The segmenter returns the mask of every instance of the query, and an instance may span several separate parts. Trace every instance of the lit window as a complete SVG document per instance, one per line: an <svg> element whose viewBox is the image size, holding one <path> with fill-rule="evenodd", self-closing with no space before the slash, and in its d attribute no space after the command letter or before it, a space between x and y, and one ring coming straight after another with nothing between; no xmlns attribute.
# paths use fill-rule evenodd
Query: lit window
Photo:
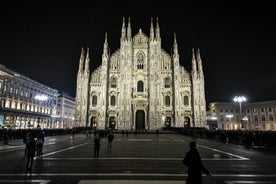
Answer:
<svg viewBox="0 0 276 184"><path fill-rule="evenodd" d="M269 121L274 121L274 119L272 115L269 115Z"/></svg>

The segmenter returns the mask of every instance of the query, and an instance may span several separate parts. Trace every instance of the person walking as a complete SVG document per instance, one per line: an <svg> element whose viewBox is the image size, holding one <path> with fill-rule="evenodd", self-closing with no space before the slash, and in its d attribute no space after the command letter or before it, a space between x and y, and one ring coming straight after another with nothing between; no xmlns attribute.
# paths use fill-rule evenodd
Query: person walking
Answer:
<svg viewBox="0 0 276 184"><path fill-rule="evenodd" d="M96 134L94 138L94 158L98 158L99 157L100 143L100 138L99 134Z"/></svg>
<svg viewBox="0 0 276 184"><path fill-rule="evenodd" d="M114 138L114 136L112 132L109 132L108 137L108 148L112 149L111 148L112 146L112 142Z"/></svg>
<svg viewBox="0 0 276 184"><path fill-rule="evenodd" d="M40 131L37 138L36 142L37 146L37 156L42 156L43 152L44 139L44 135L42 131Z"/></svg>
<svg viewBox="0 0 276 184"><path fill-rule="evenodd" d="M34 137L31 136L30 141L28 144L27 153L27 161L26 168L26 172L32 172L33 160L35 155L36 149L36 142L34 138Z"/></svg>
<svg viewBox="0 0 276 184"><path fill-rule="evenodd" d="M25 152L24 150L25 157L27 155L28 147L28 143L29 145L32 135L31 137L31 133L29 130L24 137L23 140L23 141L25 145Z"/></svg>
<svg viewBox="0 0 276 184"><path fill-rule="evenodd" d="M191 141L189 145L190 147L190 149L186 154L183 160L183 164L187 166L188 168L188 176L186 182L186 184L202 184L202 172L203 172L207 175L211 174L209 172L202 163L200 155L197 149L197 145L196 141Z"/></svg>

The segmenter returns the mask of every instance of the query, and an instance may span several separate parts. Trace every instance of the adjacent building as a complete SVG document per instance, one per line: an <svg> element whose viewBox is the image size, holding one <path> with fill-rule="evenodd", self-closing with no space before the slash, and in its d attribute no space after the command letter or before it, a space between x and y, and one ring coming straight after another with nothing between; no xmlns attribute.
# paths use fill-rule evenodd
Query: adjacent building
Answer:
<svg viewBox="0 0 276 184"><path fill-rule="evenodd" d="M0 64L0 128L18 129L37 128L53 128L52 116L55 112L57 101L58 92L57 90L44 85L25 76L11 70Z"/></svg>
<svg viewBox="0 0 276 184"><path fill-rule="evenodd" d="M214 123L218 129L229 130L237 130L241 129L246 130L251 130L276 131L276 101L264 101L262 102L246 103L242 103L241 107L238 103L232 103L216 102L210 103L209 107L208 120L208 124L214 128Z"/></svg>
<svg viewBox="0 0 276 184"><path fill-rule="evenodd" d="M68 94L63 92L58 96L58 100L57 104L56 113L54 116L54 127L57 128L63 129L64 128L72 128L75 126L74 122L75 124L74 118L75 120L75 99Z"/></svg>
<svg viewBox="0 0 276 184"><path fill-rule="evenodd" d="M101 65L94 70L90 72L90 62L89 49L82 49L79 64L79 68L77 76L76 101L76 115L75 121L79 126L83 126L104 129L108 128L113 129L138 130L153 130L168 127L204 127L206 124L206 105L203 67L199 49L195 51L192 50L191 64L192 68L191 71L187 71L184 67L180 65L180 59L176 35L172 41L172 51L168 53L161 46L161 39L159 23L157 18L155 26L153 20L151 20L148 37L141 29L133 36L130 18L126 25L124 18L121 29L120 47L115 52L110 53L108 44L107 33L104 40Z"/></svg>

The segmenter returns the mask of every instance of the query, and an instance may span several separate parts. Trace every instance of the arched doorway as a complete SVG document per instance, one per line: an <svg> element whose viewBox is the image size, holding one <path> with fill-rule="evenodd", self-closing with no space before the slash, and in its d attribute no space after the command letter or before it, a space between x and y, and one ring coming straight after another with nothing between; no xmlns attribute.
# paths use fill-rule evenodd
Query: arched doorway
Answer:
<svg viewBox="0 0 276 184"><path fill-rule="evenodd" d="M184 128L190 128L190 118L189 117L185 117L184 122Z"/></svg>
<svg viewBox="0 0 276 184"><path fill-rule="evenodd" d="M136 113L136 130L144 130L145 128L145 112L142 110L138 110Z"/></svg>
<svg viewBox="0 0 276 184"><path fill-rule="evenodd" d="M171 128L171 117L166 117L165 120L165 128Z"/></svg>
<svg viewBox="0 0 276 184"><path fill-rule="evenodd" d="M97 126L96 117L91 117L90 122L90 128L96 129Z"/></svg>
<svg viewBox="0 0 276 184"><path fill-rule="evenodd" d="M112 130L114 130L116 126L116 122L115 117L110 117L109 120L109 128Z"/></svg>

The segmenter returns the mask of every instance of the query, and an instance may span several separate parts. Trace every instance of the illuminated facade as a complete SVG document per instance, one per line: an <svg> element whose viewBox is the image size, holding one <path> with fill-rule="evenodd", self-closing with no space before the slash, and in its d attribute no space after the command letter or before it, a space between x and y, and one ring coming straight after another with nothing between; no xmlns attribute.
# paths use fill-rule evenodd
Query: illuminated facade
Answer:
<svg viewBox="0 0 276 184"><path fill-rule="evenodd" d="M276 131L276 101L262 101L264 102L246 103L242 103L242 111L240 114L240 107L238 103L230 103L214 102L209 104L209 110L210 117L209 115L210 120L216 121L218 129L229 130L237 130L241 129L250 130ZM242 127L243 124L243 129Z"/></svg>
<svg viewBox="0 0 276 184"><path fill-rule="evenodd" d="M170 55L161 46L161 40L159 24L157 19L155 28L153 25L153 20L151 20L150 31L149 37L140 29L136 35L132 36L131 24L129 18L127 27L124 19L121 30L120 47L114 53L110 54L108 46L107 34L103 45L102 64L90 73L90 64L89 49L85 51L82 49L77 77L76 102L76 123L80 126L86 126L100 129L143 130L154 130L166 127L204 127L206 124L206 105L205 96L204 77L200 52L192 50L192 69L189 73L184 67L180 65L180 61L176 37L174 34L173 49Z"/></svg>
<svg viewBox="0 0 276 184"><path fill-rule="evenodd" d="M57 104L56 113L54 116L54 127L59 128L71 128L75 126L74 124L75 114L75 99L67 94L65 93L63 93L58 96L58 100Z"/></svg>
<svg viewBox="0 0 276 184"><path fill-rule="evenodd" d="M4 66L0 64L0 127L3 128L17 129L38 128L36 127L45 128L53 128L53 124L51 116L55 112L57 96L58 96L58 91L35 81L27 77L8 69Z"/></svg>

